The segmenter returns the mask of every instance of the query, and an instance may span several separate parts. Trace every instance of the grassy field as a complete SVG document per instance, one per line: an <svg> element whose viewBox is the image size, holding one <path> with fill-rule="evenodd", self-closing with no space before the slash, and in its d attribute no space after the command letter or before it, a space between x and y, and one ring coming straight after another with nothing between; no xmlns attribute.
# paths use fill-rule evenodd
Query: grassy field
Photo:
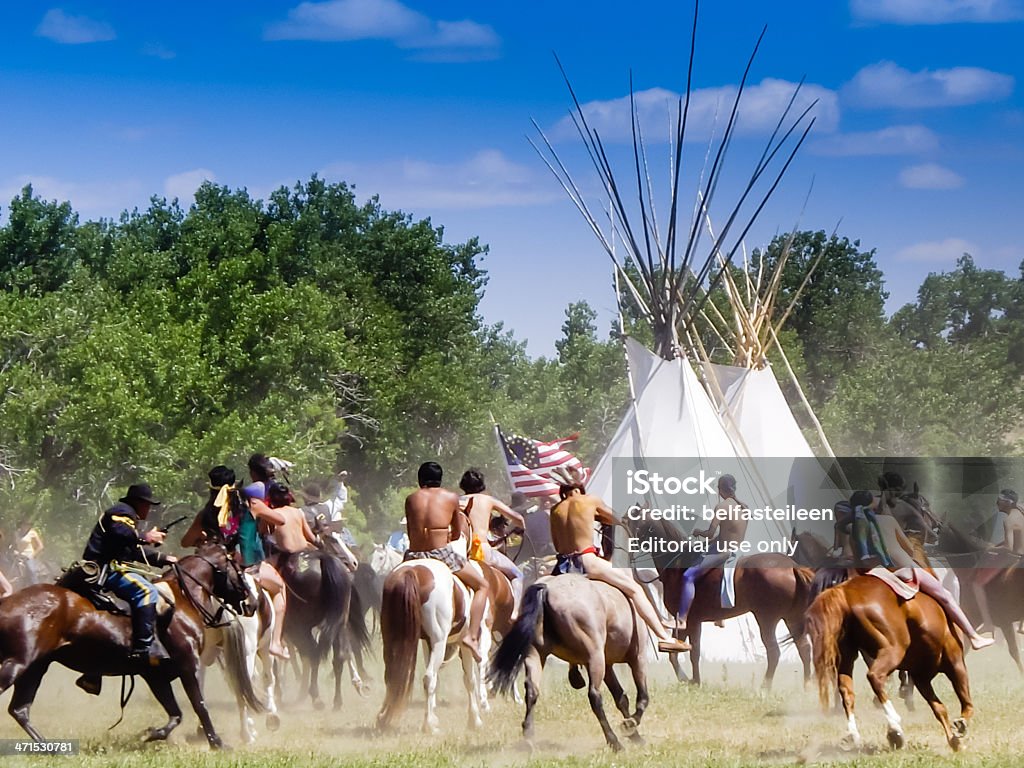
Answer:
<svg viewBox="0 0 1024 768"><path fill-rule="evenodd" d="M846 727L842 717L823 715L818 708L815 688L803 689L797 668L781 667L773 694L759 692L760 667L744 665L707 665L702 689L675 683L665 662L652 668L651 705L640 729L647 742L616 755L607 749L583 691L573 691L565 681L565 666L549 663L536 717L536 746L532 753L520 749L521 706L504 699L495 700L481 732L468 732L460 669L443 669L441 687L442 736L421 735L422 697L417 693L397 732L381 738L370 729L382 697L380 666L373 668L373 692L363 700L346 684L342 711L315 711L308 702L297 703L298 688L289 676L280 731L268 733L260 720L260 738L254 746L241 746L236 711L216 671L210 675L207 691L214 720L223 738L235 749L217 754L191 739L197 722L191 712L167 744L140 744L140 735L148 726L163 724L164 716L146 689L138 688L122 724L112 731L106 730L117 718L119 680L107 680L101 698L91 698L74 687L72 675L56 667L43 684L32 716L47 738L80 738L83 753L77 758L7 757L3 765L19 766L47 760L90 768L102 766L217 768L231 766L449 766L714 766L848 764L863 766L1018 766L1024 763L1024 681L1012 667L1003 646L970 657L976 712L966 750L953 756L923 700L911 714L899 703L907 738L907 748L897 753L886 750L883 714L872 705L861 666L858 670L859 722L867 747L854 755L837 749ZM0 715L0 739L22 737L12 718ZM938 691L955 715L958 711L951 690L943 681Z"/></svg>

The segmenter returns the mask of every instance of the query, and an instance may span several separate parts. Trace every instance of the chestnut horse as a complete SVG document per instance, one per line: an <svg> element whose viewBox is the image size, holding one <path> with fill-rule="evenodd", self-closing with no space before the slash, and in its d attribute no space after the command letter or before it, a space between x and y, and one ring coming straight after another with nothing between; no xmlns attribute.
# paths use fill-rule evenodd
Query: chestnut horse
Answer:
<svg viewBox="0 0 1024 768"><path fill-rule="evenodd" d="M765 689L770 689L781 654L776 632L779 621L785 622L803 663L805 682L811 679L811 650L805 629L804 616L812 596L813 571L800 565L791 558L780 554L755 554L738 559L734 573L734 606L723 607L721 597L725 568L712 568L695 582L695 597L689 610L686 634L691 645L690 655L693 683L700 684L701 627L703 622L714 622L752 613L758 625L761 639L766 649L767 667L763 683ZM663 603L670 616L674 616L680 603L685 568L697 561L695 556L687 555L688 560L681 557L656 557L655 562L663 587ZM681 542L686 536L669 522L644 520L630 522L626 527L632 537Z"/></svg>
<svg viewBox="0 0 1024 768"><path fill-rule="evenodd" d="M599 722L609 747L618 752L622 747L605 714L601 692L602 680L608 686L616 706L622 715L627 736L634 741L642 741L637 730L649 700L646 682L646 653L651 641L647 628L638 618L628 599L618 588L575 574L541 578L527 589L519 617L493 657L488 677L497 692L507 693L512 690L520 669L525 668L526 713L522 726L524 739L529 743L533 736L533 712L539 696L543 667L548 656L553 655L571 663L570 684L579 689L585 684L577 667L586 667L589 679L588 696L591 708ZM636 710L630 714L628 699L613 669L615 663L628 663L636 689Z"/></svg>
<svg viewBox="0 0 1024 768"><path fill-rule="evenodd" d="M929 704L944 731L948 743L954 751L959 750L973 712L962 641L937 602L923 592L908 600L903 600L878 578L861 575L825 590L814 601L808 611L807 620L814 650L814 662L822 705L827 710L837 685L848 722L847 740L855 747L862 743L854 715L853 667L859 653L863 652L871 659L866 677L885 712L888 725L887 737L891 747L902 747L904 739L900 718L888 697L885 686L888 676L897 669L909 672L916 688ZM934 691L932 681L941 672L951 681L961 706L961 717L951 724L947 710Z"/></svg>
<svg viewBox="0 0 1024 768"><path fill-rule="evenodd" d="M86 598L64 587L46 583L25 588L0 603L0 693L13 686L13 694L8 711L34 741L44 740L29 720L30 709L43 677L53 661L90 676L141 676L170 718L165 726L151 729L146 741L163 740L181 723L182 714L170 684L179 677L211 747L220 748L224 745L215 731L203 695L199 673L205 628L219 624L225 604L239 613L248 613L249 594L239 569L221 546L204 546L196 555L185 557L155 583L166 582L175 601L172 616L158 620L159 636L170 657L157 666L128 660L131 637L130 617L99 610ZM252 692L251 680L237 681L239 690L248 690L252 708L262 707ZM240 665L227 665L230 672Z"/></svg>

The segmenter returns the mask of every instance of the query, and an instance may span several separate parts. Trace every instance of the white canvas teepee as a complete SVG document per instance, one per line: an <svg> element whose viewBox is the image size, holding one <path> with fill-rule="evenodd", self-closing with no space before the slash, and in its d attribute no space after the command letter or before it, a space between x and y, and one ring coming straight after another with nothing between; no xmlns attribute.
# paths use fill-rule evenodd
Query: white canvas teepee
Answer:
<svg viewBox="0 0 1024 768"><path fill-rule="evenodd" d="M574 106L572 119L609 201L611 215L621 226L606 237L584 194L542 131L543 148L534 145L610 258L638 319L651 328L653 352L631 339L625 341L633 401L588 484L588 490L614 504L613 471L615 459L639 461L652 458L725 459L734 462L753 455L742 444L738 426L731 435L720 410L701 385L686 355L700 361L681 342L722 280L742 242L777 187L813 125L815 102L800 101L800 85L796 88L740 194L720 219L727 224L709 243L701 244L700 216L711 214L725 159L735 133L740 102L757 44L732 100L724 130L713 138L706 173L701 173L700 214L687 221L680 211L680 173L692 93L692 68L697 29L693 29L686 89L678 101L671 141L668 207L655 205L656 184L652 183L640 114L631 90L629 104L634 147L629 162L635 176L631 185L639 196L628 205L612 170L612 157L566 78ZM707 656L754 662L759 652L742 638L756 636L742 617L717 639L712 628L706 639ZM751 476L737 476L740 492L753 501L773 500L755 469ZM752 523L747 535L765 540L779 536L769 523ZM617 242L626 250L621 260L616 253Z"/></svg>
<svg viewBox="0 0 1024 768"><path fill-rule="evenodd" d="M657 457L697 457L701 459L737 458L747 454L729 434L717 409L698 380L689 362L682 358L666 360L655 355L635 340L627 338L625 343L634 400L602 457L595 468L587 490L611 503L613 496L613 468L615 459L638 462ZM705 625L701 654L710 661L755 662L764 659L764 650L756 623L749 614L724 622L724 627ZM768 523L751 521L748 531L748 540L767 540L785 533ZM738 478L740 489L752 493L764 480L753 475ZM796 660L795 650L784 650L783 660ZM779 628L780 639L787 635L783 628Z"/></svg>

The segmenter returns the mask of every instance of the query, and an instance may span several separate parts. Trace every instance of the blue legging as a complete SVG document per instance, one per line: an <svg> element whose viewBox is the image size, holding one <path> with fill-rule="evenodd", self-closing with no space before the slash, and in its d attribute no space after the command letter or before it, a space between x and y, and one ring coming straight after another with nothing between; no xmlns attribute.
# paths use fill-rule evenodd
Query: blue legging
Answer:
<svg viewBox="0 0 1024 768"><path fill-rule="evenodd" d="M116 570L112 567L103 585L117 596L127 601L131 607L132 635L132 646L136 649L147 649L152 643L155 635L156 607L158 600L158 593L155 586L141 575L130 570Z"/></svg>
<svg viewBox="0 0 1024 768"><path fill-rule="evenodd" d="M683 574L681 593L677 615L678 619L685 622L695 596L695 582L703 575L710 570L725 564L730 557L730 553L705 555L699 563L686 569Z"/></svg>

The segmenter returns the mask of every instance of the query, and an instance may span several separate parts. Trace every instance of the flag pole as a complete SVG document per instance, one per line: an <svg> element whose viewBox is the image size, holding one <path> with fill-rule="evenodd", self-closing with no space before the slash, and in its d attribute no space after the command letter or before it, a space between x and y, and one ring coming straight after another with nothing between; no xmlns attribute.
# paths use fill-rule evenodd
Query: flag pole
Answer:
<svg viewBox="0 0 1024 768"><path fill-rule="evenodd" d="M493 414L489 412L489 416L492 422L495 438L500 452L502 465L505 469L506 478L508 483L510 498L515 488L512 477L510 466L508 462L507 453L501 431L499 426L494 419Z"/></svg>

